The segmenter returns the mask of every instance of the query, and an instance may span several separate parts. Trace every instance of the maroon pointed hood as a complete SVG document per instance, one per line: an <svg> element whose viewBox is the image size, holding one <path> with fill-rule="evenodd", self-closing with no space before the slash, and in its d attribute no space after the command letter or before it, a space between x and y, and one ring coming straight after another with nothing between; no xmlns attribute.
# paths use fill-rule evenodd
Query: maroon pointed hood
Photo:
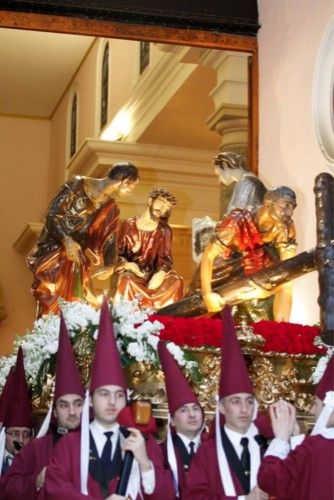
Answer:
<svg viewBox="0 0 334 500"><path fill-rule="evenodd" d="M22 347L19 347L13 379L11 394L7 402L4 412L3 427L24 427L31 428L33 427L32 418L32 411L28 388L25 375L23 354Z"/></svg>
<svg viewBox="0 0 334 500"><path fill-rule="evenodd" d="M254 394L254 392L247 368L244 356L240 348L239 342L236 333L232 317L230 306L225 306L222 314L223 328L221 363L221 368L219 390L219 395L220 399L227 396L238 393L243 393Z"/></svg>
<svg viewBox="0 0 334 500"><path fill-rule="evenodd" d="M74 354L66 326L62 312L60 315L60 326L55 377L55 384L54 403L62 396L69 394L77 394L84 397L84 390L81 381L80 371L76 363Z"/></svg>
<svg viewBox="0 0 334 500"><path fill-rule="evenodd" d="M119 352L114 334L112 322L109 311L107 298L105 298L102 305L97 339L94 359L92 364L90 390L92 394L98 387L105 385L116 385L122 387L125 391L127 388L121 364Z"/></svg>
<svg viewBox="0 0 334 500"><path fill-rule="evenodd" d="M4 415L8 400L10 399L15 380L14 374L15 370L14 367L11 367L6 379L6 381L1 394L0 399L0 423L3 422Z"/></svg>
<svg viewBox="0 0 334 500"><path fill-rule="evenodd" d="M159 342L158 347L158 352L165 379L165 384L170 415L173 416L176 410L185 404L194 403L200 405L199 400L190 387L182 371L176 361L163 342Z"/></svg>

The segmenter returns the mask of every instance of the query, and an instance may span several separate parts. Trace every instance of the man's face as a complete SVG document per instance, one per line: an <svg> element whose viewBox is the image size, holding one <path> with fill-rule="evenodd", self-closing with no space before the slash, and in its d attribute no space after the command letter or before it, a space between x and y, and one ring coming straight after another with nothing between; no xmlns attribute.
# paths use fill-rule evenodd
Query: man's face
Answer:
<svg viewBox="0 0 334 500"><path fill-rule="evenodd" d="M214 169L217 176L218 176L219 182L227 186L231 185L234 182L238 182L246 172L243 168L233 168L225 164L223 168L222 168L217 165L216 164Z"/></svg>
<svg viewBox="0 0 334 500"><path fill-rule="evenodd" d="M83 399L81 396L74 394L66 394L57 399L55 406L54 413L55 417L57 418L58 426L70 430L76 429L80 424L80 420L82 411L83 403Z"/></svg>
<svg viewBox="0 0 334 500"><path fill-rule="evenodd" d="M287 196L283 196L272 202L268 209L268 212L270 216L274 221L281 222L286 224L290 222L292 218L294 210L296 206L295 200Z"/></svg>
<svg viewBox="0 0 334 500"><path fill-rule="evenodd" d="M228 428L241 434L245 434L252 423L254 411L254 398L251 394L245 393L237 393L223 398L219 403L220 411L225 417L225 423Z"/></svg>
<svg viewBox="0 0 334 500"><path fill-rule="evenodd" d="M117 196L123 197L129 195L134 189L138 185L139 179L135 180L125 179L123 181L119 181L115 184L110 178L106 183L103 190L103 194L105 198L113 198L116 192Z"/></svg>
<svg viewBox="0 0 334 500"><path fill-rule="evenodd" d="M153 200L150 197L148 207L149 205L150 216L153 221L158 221L163 217L170 211L172 206L170 202L163 198L157 198Z"/></svg>
<svg viewBox="0 0 334 500"><path fill-rule="evenodd" d="M172 423L175 427L176 431L192 439L196 436L202 427L203 423L203 413L200 406L194 403L190 403L182 406L175 411L174 415L171 420Z"/></svg>
<svg viewBox="0 0 334 500"><path fill-rule="evenodd" d="M226 167L222 168L217 165L215 165L214 170L215 170L215 174L218 176L219 182L227 186L231 184L233 181L233 179L231 175L231 169L228 167Z"/></svg>
<svg viewBox="0 0 334 500"><path fill-rule="evenodd" d="M134 189L137 185L139 181L139 179L135 180L135 181L127 179L123 180L123 182L122 180L117 188L117 194L122 197L122 196L126 196L130 194Z"/></svg>
<svg viewBox="0 0 334 500"><path fill-rule="evenodd" d="M5 433L6 437L5 442L5 447L8 452L13 455L17 454L19 450L15 447L14 442L18 443L22 447L26 445L30 440L32 436L31 429L27 427L7 427Z"/></svg>
<svg viewBox="0 0 334 500"><path fill-rule="evenodd" d="M116 421L119 413L126 405L126 397L124 389L122 387L114 385L107 385L99 387L95 390L92 396L91 401L94 411L95 418L102 426L106 427L113 425Z"/></svg>

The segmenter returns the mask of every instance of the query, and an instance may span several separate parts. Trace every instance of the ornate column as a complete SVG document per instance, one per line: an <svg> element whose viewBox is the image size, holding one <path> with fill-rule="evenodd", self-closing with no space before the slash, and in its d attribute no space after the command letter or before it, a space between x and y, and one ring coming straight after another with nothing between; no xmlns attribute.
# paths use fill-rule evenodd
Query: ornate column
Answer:
<svg viewBox="0 0 334 500"><path fill-rule="evenodd" d="M212 50L205 52L200 61L200 64L209 65L215 69L217 77L217 83L215 88L210 92L210 96L213 100L215 107L215 112L208 118L207 123L210 129L218 132L222 139L220 146L220 151L234 151L242 155L247 159L248 139L248 55L249 54L225 51Z"/></svg>

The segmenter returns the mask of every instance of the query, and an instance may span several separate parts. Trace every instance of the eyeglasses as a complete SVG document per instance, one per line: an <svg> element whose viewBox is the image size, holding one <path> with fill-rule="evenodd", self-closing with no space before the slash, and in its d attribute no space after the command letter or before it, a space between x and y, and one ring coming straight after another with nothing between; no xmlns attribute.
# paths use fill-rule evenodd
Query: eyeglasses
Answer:
<svg viewBox="0 0 334 500"><path fill-rule="evenodd" d="M22 439L27 439L32 437L32 432L30 431L7 431L6 429L5 433L15 439L20 439L22 436Z"/></svg>

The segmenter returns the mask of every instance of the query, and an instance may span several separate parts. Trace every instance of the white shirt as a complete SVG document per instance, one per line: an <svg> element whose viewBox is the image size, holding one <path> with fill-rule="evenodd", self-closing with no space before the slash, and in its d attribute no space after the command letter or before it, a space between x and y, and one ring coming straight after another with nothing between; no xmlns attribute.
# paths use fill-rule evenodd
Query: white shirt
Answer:
<svg viewBox="0 0 334 500"><path fill-rule="evenodd" d="M110 459L112 460L117 445L118 439L120 435L119 424L115 423L111 428L105 429L100 423L94 420L90 424L90 428L96 447L99 457L101 457L104 446L107 440L107 438L104 433L110 431L114 432L112 436L111 435L112 450Z"/></svg>
<svg viewBox="0 0 334 500"><path fill-rule="evenodd" d="M178 432L177 433L177 434L182 441L186 448L189 454L191 452L190 445L189 447L191 441L192 442L194 443L194 452L196 453L200 444L201 444L201 432L196 435L193 439L190 439L186 436Z"/></svg>
<svg viewBox="0 0 334 500"><path fill-rule="evenodd" d="M254 437L259 434L257 427L253 423L251 425L245 434L241 434L228 428L229 427L224 426L224 429L228 438L231 442L240 460L243 448L240 443L241 439L245 437L249 439L248 448L250 453L251 461L250 489L251 491L257 484L257 475L261 460L260 448ZM242 500L245 496L239 496L238 499Z"/></svg>
<svg viewBox="0 0 334 500"><path fill-rule="evenodd" d="M155 488L155 472L153 463L151 461L151 469L145 472L141 471L136 460L134 459L132 466L127 494L135 498L137 495L139 488L138 483L140 483L140 477L145 494L151 495ZM116 449L118 439L120 436L120 442L124 441L124 437L120 432L120 427L118 423L115 423L111 428L105 429L95 418L90 424L90 428L97 450L99 457L101 457L104 446L107 440L107 438L104 433L110 431L114 432L111 437L112 447L111 460Z"/></svg>

